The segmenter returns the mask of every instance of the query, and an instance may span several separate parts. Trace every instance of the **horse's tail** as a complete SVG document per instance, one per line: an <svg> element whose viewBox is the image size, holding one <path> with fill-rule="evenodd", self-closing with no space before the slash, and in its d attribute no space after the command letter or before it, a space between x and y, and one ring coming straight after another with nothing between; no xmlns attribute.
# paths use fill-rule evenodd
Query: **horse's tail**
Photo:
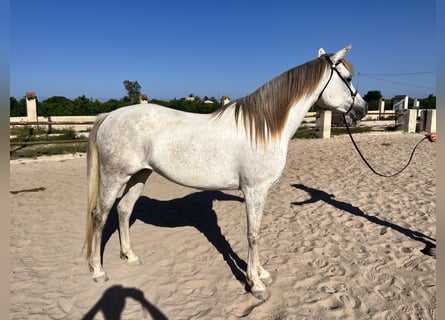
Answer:
<svg viewBox="0 0 445 320"><path fill-rule="evenodd" d="M100 183L99 166L100 159L99 161L98 151L96 143L97 133L98 129L107 115L107 113L98 115L91 131L90 132L88 140L87 157L87 179L88 183L87 200L87 212L86 235L84 246L87 245L87 258L88 260L92 252L93 223L93 214L97 204Z"/></svg>

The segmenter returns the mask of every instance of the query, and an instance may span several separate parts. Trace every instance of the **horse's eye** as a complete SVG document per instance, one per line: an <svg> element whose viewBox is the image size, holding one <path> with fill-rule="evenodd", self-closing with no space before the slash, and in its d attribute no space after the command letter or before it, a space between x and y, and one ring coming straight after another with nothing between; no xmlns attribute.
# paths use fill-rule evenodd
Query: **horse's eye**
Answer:
<svg viewBox="0 0 445 320"><path fill-rule="evenodd" d="M348 77L347 79L346 77L347 82L352 82L352 77Z"/></svg>

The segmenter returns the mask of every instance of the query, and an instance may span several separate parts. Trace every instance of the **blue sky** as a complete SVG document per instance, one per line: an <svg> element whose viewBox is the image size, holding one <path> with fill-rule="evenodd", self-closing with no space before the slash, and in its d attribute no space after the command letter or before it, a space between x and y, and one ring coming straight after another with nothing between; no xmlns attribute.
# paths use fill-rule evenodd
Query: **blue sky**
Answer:
<svg viewBox="0 0 445 320"><path fill-rule="evenodd" d="M161 1L105 1L15 0L10 2L10 96L21 97L28 91L35 91L40 100L57 95L73 98L83 95L95 99L120 98L127 94L122 83L125 80L137 81L149 98L162 99L180 98L191 94L220 98L224 94L234 99L244 96L282 72L315 58L321 46L328 52L334 52L349 44L353 46L347 58L353 63L356 73L354 81L362 95L371 90L380 90L386 99L399 94L422 98L436 93L436 57L435 0L394 1L383 0L303 1L192 1L165 0Z"/></svg>

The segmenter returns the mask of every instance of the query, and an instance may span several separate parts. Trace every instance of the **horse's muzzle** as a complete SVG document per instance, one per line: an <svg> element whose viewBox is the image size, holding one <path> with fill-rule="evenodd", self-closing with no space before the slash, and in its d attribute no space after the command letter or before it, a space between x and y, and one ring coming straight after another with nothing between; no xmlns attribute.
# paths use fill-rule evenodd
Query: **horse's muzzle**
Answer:
<svg viewBox="0 0 445 320"><path fill-rule="evenodd" d="M368 110L367 104L363 100L363 104L355 104L349 111L345 116L347 121L348 121L348 124L355 124L360 120L367 114Z"/></svg>

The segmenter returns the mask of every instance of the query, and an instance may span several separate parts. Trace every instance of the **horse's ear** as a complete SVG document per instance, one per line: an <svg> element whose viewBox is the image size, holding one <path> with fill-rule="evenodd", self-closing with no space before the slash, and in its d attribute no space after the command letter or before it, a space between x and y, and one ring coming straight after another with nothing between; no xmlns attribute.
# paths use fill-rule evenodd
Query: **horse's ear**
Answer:
<svg viewBox="0 0 445 320"><path fill-rule="evenodd" d="M321 47L318 51L318 57L320 57L325 54L326 54L325 50L322 48Z"/></svg>
<svg viewBox="0 0 445 320"><path fill-rule="evenodd" d="M344 58L347 53L348 53L352 46L353 45L349 45L343 49L340 50L331 57L331 60L333 64L337 64L340 60Z"/></svg>

